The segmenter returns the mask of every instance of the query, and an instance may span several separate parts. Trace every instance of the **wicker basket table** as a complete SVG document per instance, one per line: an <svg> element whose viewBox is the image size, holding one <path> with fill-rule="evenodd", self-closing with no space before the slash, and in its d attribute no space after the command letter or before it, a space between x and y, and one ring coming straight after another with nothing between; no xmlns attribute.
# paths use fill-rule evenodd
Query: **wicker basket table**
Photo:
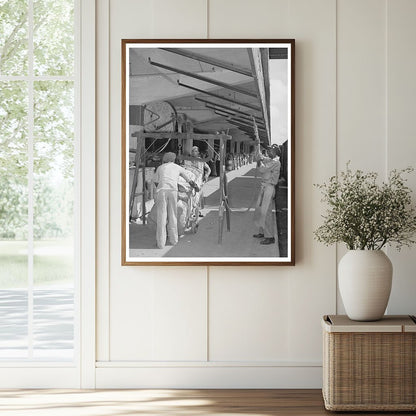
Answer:
<svg viewBox="0 0 416 416"><path fill-rule="evenodd" d="M382 320L373 322L362 322L352 321L343 315L331 315L323 317L322 323L323 331L323 396L326 409L336 411L407 411L416 410L416 318L409 316L385 316Z"/></svg>

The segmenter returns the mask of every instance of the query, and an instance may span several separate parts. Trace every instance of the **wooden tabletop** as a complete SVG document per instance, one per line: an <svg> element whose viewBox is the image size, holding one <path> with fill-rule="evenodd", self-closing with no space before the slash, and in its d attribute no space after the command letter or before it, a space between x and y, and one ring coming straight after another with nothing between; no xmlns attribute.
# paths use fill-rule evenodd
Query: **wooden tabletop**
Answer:
<svg viewBox="0 0 416 416"><path fill-rule="evenodd" d="M382 320L374 321L355 321L351 320L345 315L327 315L323 317L322 324L323 328L328 332L416 332L416 318L409 315L385 315Z"/></svg>

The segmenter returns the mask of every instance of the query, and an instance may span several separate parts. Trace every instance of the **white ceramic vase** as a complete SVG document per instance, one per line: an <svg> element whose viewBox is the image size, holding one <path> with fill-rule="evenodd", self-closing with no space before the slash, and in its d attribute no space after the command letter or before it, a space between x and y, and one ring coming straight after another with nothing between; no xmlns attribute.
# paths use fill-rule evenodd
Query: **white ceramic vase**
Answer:
<svg viewBox="0 0 416 416"><path fill-rule="evenodd" d="M384 315L388 302L391 290L392 282L392 264L390 260L382 250L349 250L341 260L338 267L339 290L342 298L347 315L350 319L358 321L373 321L381 319Z"/></svg>

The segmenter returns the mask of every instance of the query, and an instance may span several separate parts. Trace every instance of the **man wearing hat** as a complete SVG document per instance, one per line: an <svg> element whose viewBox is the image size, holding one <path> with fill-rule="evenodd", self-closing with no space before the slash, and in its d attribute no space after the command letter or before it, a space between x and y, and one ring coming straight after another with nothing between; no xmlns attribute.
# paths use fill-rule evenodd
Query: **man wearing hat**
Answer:
<svg viewBox="0 0 416 416"><path fill-rule="evenodd" d="M161 165L156 170L154 178L154 182L157 187L155 199L157 218L156 240L158 248L164 248L166 244L166 240L167 234L171 244L175 245L178 241L177 212L177 206L178 184L179 177L183 177L190 185L199 190L198 186L192 181L191 177L185 169L174 163L176 158L176 153L169 152L164 154Z"/></svg>
<svg viewBox="0 0 416 416"><path fill-rule="evenodd" d="M277 157L278 149L274 147L270 147L266 149L267 157L259 154L257 158L257 164L258 170L261 175L261 187L254 214L254 223L258 228L258 233L252 236L255 238L261 238L260 244L264 245L275 244L272 209L275 193L275 188L279 180L281 164L278 155Z"/></svg>

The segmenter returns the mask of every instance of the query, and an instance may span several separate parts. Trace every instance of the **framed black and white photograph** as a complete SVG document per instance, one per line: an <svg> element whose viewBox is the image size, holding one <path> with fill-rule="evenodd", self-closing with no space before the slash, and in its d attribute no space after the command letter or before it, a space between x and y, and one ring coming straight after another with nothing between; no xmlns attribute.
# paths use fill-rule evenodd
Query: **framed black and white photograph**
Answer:
<svg viewBox="0 0 416 416"><path fill-rule="evenodd" d="M295 40L139 40L123 39L122 44L122 265L294 265L294 159Z"/></svg>

